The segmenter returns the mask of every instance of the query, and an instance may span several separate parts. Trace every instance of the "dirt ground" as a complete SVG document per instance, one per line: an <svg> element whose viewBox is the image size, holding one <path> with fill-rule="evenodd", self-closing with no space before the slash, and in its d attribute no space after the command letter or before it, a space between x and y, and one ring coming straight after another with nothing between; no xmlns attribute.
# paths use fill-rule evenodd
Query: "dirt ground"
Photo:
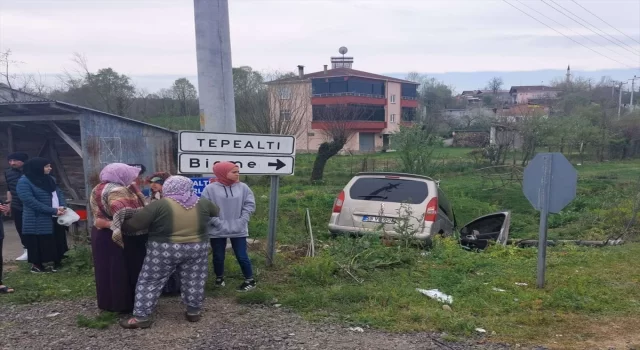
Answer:
<svg viewBox="0 0 640 350"><path fill-rule="evenodd" d="M78 315L95 316L97 311L93 300L66 301L27 305L0 305L0 349L115 349L119 350L134 349L346 349L510 349L507 345L489 344L480 339L463 343L450 343L443 340L441 334L425 333L395 334L365 329L361 332L342 325L309 323L295 314L279 308L271 307L239 305L230 300L209 298L206 302L204 318L198 323L189 323L184 319L182 306L178 298L161 298L153 328L143 330L125 330L114 324L106 330L79 328L76 321Z"/></svg>

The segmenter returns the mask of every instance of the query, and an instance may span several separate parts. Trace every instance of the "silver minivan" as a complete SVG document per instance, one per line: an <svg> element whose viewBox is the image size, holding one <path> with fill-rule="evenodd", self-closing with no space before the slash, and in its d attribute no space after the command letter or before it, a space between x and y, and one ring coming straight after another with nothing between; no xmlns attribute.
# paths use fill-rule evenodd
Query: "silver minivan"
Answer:
<svg viewBox="0 0 640 350"><path fill-rule="evenodd" d="M428 241L433 235L438 234L445 236L452 235L456 230L457 225L454 212L451 204L437 182L429 177L411 174L372 172L368 173L360 173L353 177L336 198L328 227L332 235L345 234L382 234L395 238L403 234L409 234L417 239ZM464 239L474 246L487 240L497 240L506 245L510 219L510 212L500 212L481 217L464 226L461 232Z"/></svg>

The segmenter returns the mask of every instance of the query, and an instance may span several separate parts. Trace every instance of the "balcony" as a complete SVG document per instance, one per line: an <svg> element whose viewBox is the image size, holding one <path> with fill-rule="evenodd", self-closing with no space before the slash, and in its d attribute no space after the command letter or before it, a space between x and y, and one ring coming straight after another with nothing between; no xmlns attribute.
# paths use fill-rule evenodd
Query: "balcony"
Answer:
<svg viewBox="0 0 640 350"><path fill-rule="evenodd" d="M401 99L401 107L408 107L417 108L418 106L418 102L417 97L402 96Z"/></svg>
<svg viewBox="0 0 640 350"><path fill-rule="evenodd" d="M384 95L367 94L363 93L347 92L341 92L337 93L331 93L313 94L311 99L312 105L320 105L343 104L360 104L384 106L387 102Z"/></svg>
<svg viewBox="0 0 640 350"><path fill-rule="evenodd" d="M352 121L312 121L312 129L317 130L326 130L331 128L335 123L341 123L340 128L344 128L358 132L371 132L378 133L382 131L387 128L387 122L381 121L361 121L356 120Z"/></svg>

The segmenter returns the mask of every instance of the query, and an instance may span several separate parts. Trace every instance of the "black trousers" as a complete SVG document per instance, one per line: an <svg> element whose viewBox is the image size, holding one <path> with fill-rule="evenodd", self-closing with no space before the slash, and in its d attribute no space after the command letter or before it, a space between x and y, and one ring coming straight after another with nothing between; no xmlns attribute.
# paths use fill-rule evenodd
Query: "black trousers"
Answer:
<svg viewBox="0 0 640 350"><path fill-rule="evenodd" d="M23 212L22 210L12 209L11 211L15 226L19 236L24 249L26 249L26 245L22 235L23 219Z"/></svg>
<svg viewBox="0 0 640 350"><path fill-rule="evenodd" d="M3 271L3 256L2 252L3 248L3 238L1 234L0 237L0 285L4 284L3 283L2 281ZM0 220L0 225L1 227L2 223Z"/></svg>

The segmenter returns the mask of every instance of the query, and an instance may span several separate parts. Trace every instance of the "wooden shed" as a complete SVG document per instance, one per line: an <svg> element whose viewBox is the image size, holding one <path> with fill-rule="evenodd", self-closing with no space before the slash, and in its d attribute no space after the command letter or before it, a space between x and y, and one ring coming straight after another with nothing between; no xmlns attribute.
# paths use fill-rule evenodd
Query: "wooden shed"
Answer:
<svg viewBox="0 0 640 350"><path fill-rule="evenodd" d="M25 152L31 157L41 156L51 160L54 173L62 189L73 204L84 206L92 188L99 183L99 172L107 164L117 162L145 165L148 173L159 171L166 171L175 174L177 154L177 132L142 122L76 105L48 99L11 89L5 85L0 84L0 143L0 171L4 172L8 165L6 159L8 154L14 152ZM4 176L0 176L0 191L6 191L6 184Z"/></svg>

